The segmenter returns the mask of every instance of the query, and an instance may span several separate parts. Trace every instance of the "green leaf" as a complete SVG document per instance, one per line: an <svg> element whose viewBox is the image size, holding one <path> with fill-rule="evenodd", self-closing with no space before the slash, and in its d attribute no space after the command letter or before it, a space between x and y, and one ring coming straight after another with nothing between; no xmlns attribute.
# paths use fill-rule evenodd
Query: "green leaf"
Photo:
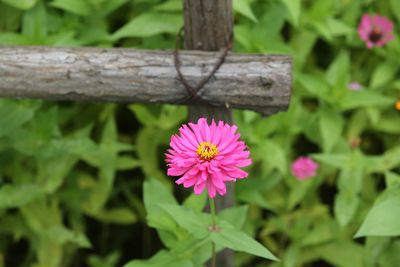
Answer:
<svg viewBox="0 0 400 267"><path fill-rule="evenodd" d="M322 162L325 164L330 165L337 168L341 168L347 163L349 159L349 155L345 154L312 154L312 157L318 161Z"/></svg>
<svg viewBox="0 0 400 267"><path fill-rule="evenodd" d="M114 40L127 37L147 37L159 34L164 33L176 34L179 30L183 23L181 14L175 14L153 13L145 13L134 18L129 22L113 34L112 37Z"/></svg>
<svg viewBox="0 0 400 267"><path fill-rule="evenodd" d="M170 129L178 124L187 118L187 112L186 108L179 106L168 105L156 106L152 105L152 106L140 104L134 104L129 106L129 109L132 110L138 120L144 125L158 128L165 129L165 130Z"/></svg>
<svg viewBox="0 0 400 267"><path fill-rule="evenodd" d="M394 79L397 72L399 68L398 64L390 61L389 61L378 64L373 73L372 76L370 83L370 87L373 88L380 87L384 85Z"/></svg>
<svg viewBox="0 0 400 267"><path fill-rule="evenodd" d="M90 267L113 267L117 266L121 256L121 252L117 250L117 251L112 252L107 255L103 256L95 255L90 255L88 259L88 263Z"/></svg>
<svg viewBox="0 0 400 267"><path fill-rule="evenodd" d="M391 10L394 14L399 22L400 22L400 2L396 0L389 0L389 2L391 6Z"/></svg>
<svg viewBox="0 0 400 267"><path fill-rule="evenodd" d="M155 6L153 9L155 11L182 11L183 9L183 5L181 0L170 0L168 1L167 1Z"/></svg>
<svg viewBox="0 0 400 267"><path fill-rule="evenodd" d="M400 175L396 173L388 171L389 172L385 172L385 177L386 187L389 188L400 184Z"/></svg>
<svg viewBox="0 0 400 267"><path fill-rule="evenodd" d="M260 158L263 162L264 163L263 168L266 172L276 168L277 169L283 174L287 172L287 162L285 153L282 147L278 144L272 140L263 140L265 141L259 143L259 146L254 149L254 153L255 157ZM274 155L274 157L270 158L265 157L265 151L268 151Z"/></svg>
<svg viewBox="0 0 400 267"><path fill-rule="evenodd" d="M91 246L90 242L86 237L86 236L81 233L75 232L68 229L63 226L53 226L52 228L46 229L41 232L41 236L56 242L59 244L63 244L69 242L74 243L84 248L90 248Z"/></svg>
<svg viewBox="0 0 400 267"><path fill-rule="evenodd" d="M287 8L289 12L290 18L290 20L295 27L298 27L299 25L301 9L301 0L281 0L282 2Z"/></svg>
<svg viewBox="0 0 400 267"><path fill-rule="evenodd" d="M289 194L288 203L288 207L291 211L299 202L303 201L302 200L307 194L310 189L314 185L315 181L315 179L308 179L310 180L305 180L300 182L300 183L296 180L295 179L295 183L291 183L291 189Z"/></svg>
<svg viewBox="0 0 400 267"><path fill-rule="evenodd" d="M88 16L92 13L92 9L86 0L55 0L49 4L52 6L80 16Z"/></svg>
<svg viewBox="0 0 400 267"><path fill-rule="evenodd" d="M239 230L232 228L226 224L221 224L221 229L217 232L211 232L211 240L215 242L218 245L222 247L226 247L231 249L235 251L239 251L244 252L261 257L267 259L274 260L278 259L266 248L261 244L249 236L245 233Z"/></svg>
<svg viewBox="0 0 400 267"><path fill-rule="evenodd" d="M135 115L135 116L141 124L148 126L157 126L159 114L154 114L154 112L150 112L153 110L148 105L140 104L133 104L129 106L129 108Z"/></svg>
<svg viewBox="0 0 400 267"><path fill-rule="evenodd" d="M344 121L340 113L334 110L327 108L321 108L319 115L319 126L321 134L323 147L324 152L326 153L330 152L340 137L344 126Z"/></svg>
<svg viewBox="0 0 400 267"><path fill-rule="evenodd" d="M340 193L336 195L335 200L335 204L334 209L337 220L341 226L345 226L348 225L354 216L359 206L360 201L359 197L353 194L345 193ZM352 177L348 177L346 178L350 178Z"/></svg>
<svg viewBox="0 0 400 267"><path fill-rule="evenodd" d="M48 28L47 19L47 15L45 6L41 0L35 7L28 11L24 13L23 20L22 29L22 33L28 35L33 36L35 41L40 43L46 35L47 33L47 26Z"/></svg>
<svg viewBox="0 0 400 267"><path fill-rule="evenodd" d="M201 239L205 238L208 234L208 227L211 223L210 216L194 211L182 206L165 204L159 204L159 206L173 218L177 223L180 226L186 230L190 233L197 239Z"/></svg>
<svg viewBox="0 0 400 267"><path fill-rule="evenodd" d="M391 106L396 101L389 97L377 93L364 90L358 91L348 90L343 99L338 103L340 108L343 110L347 110L361 107L382 106Z"/></svg>
<svg viewBox="0 0 400 267"><path fill-rule="evenodd" d="M200 195L197 195L193 193L187 198L185 200L183 204L186 207L195 211L201 212L204 208L206 204L207 200L207 195L208 194L204 193Z"/></svg>
<svg viewBox="0 0 400 267"><path fill-rule="evenodd" d="M117 162L116 162L118 171L119 170L128 170L136 168L140 166L141 165L140 161L132 157L128 156L121 156L117 158Z"/></svg>
<svg viewBox="0 0 400 267"><path fill-rule="evenodd" d="M363 263L364 257L363 250L363 246L357 245L352 242L347 242L339 241L337 242L332 242L325 245L321 245L316 248L317 253L325 260L330 263L334 266L349 267L364 267Z"/></svg>
<svg viewBox="0 0 400 267"><path fill-rule="evenodd" d="M335 238L335 235L339 230L336 223L333 221L330 221L326 222L318 222L313 229L309 232L307 234L304 239L301 240L301 243L303 246L318 245L325 243Z"/></svg>
<svg viewBox="0 0 400 267"><path fill-rule="evenodd" d="M137 221L137 217L136 216L132 211L127 208L123 207L118 207L120 208L114 208L100 211L100 212L95 215L96 218L106 223L123 224L131 224Z"/></svg>
<svg viewBox="0 0 400 267"><path fill-rule="evenodd" d="M295 77L296 81L298 81L307 91L316 96L318 96L322 98L323 99L329 100L331 97L331 93L327 83L325 79L322 77L314 75L306 74L300 74L296 76Z"/></svg>
<svg viewBox="0 0 400 267"><path fill-rule="evenodd" d="M389 188L377 199L372 208L369 212L365 220L356 234L355 237L372 236L400 236L400 223L399 225L400 217L400 185L396 185Z"/></svg>
<svg viewBox="0 0 400 267"><path fill-rule="evenodd" d="M101 5L100 11L103 17L109 14L114 11L120 7L124 4L128 2L128 0L114 0L110 1L111 0L103 2L102 3L102 7Z"/></svg>
<svg viewBox="0 0 400 267"><path fill-rule="evenodd" d="M253 12L250 5L250 1L248 0L233 0L233 7L234 11L239 13L240 14L257 23L258 21Z"/></svg>
<svg viewBox="0 0 400 267"><path fill-rule="evenodd" d="M346 51L342 51L335 59L333 63L329 66L329 68L325 75L326 79L332 87L346 87L349 82L349 78L350 60L349 53Z"/></svg>
<svg viewBox="0 0 400 267"><path fill-rule="evenodd" d="M339 36L351 34L355 32L354 28L346 24L341 20L336 19L332 17L328 17L330 18L327 18L326 23L327 28L333 36Z"/></svg>
<svg viewBox="0 0 400 267"><path fill-rule="evenodd" d="M1 33L0 31L0 44L5 45L27 45L32 44L32 37L17 33L5 32Z"/></svg>
<svg viewBox="0 0 400 267"><path fill-rule="evenodd" d="M193 263L186 259L181 259L177 258L177 256L164 250L161 250L149 260L134 260L129 262L122 266L125 267L161 267L159 266L168 267L194 267Z"/></svg>
<svg viewBox="0 0 400 267"><path fill-rule="evenodd" d="M8 100L1 100L0 103L0 137L10 134L14 130L19 127L33 118L35 109L29 106L19 102Z"/></svg>
<svg viewBox="0 0 400 267"><path fill-rule="evenodd" d="M241 229L243 226L246 220L248 211L248 206L246 205L242 205L244 206L233 207L226 209L222 210L218 215L218 218L220 218L228 222L233 225L236 229Z"/></svg>
<svg viewBox="0 0 400 267"><path fill-rule="evenodd" d="M0 0L3 2L9 5L19 9L26 10L30 9L36 4L38 0Z"/></svg>
<svg viewBox="0 0 400 267"><path fill-rule="evenodd" d="M397 115L399 114L393 113L389 113L377 119L373 126L373 129L382 132L393 134L400 134L400 116Z"/></svg>
<svg viewBox="0 0 400 267"><path fill-rule="evenodd" d="M0 208L15 208L26 204L33 201L39 197L44 196L44 192L39 186L30 184L24 184L20 185L5 185L0 188Z"/></svg>
<svg viewBox="0 0 400 267"><path fill-rule="evenodd" d="M348 162L343 165L338 181L338 187L339 193L336 195L334 208L335 216L337 220L341 226L345 226L349 224L355 215L360 203L360 193L362 188L362 184L365 166L364 159L357 151L351 155Z"/></svg>
<svg viewBox="0 0 400 267"><path fill-rule="evenodd" d="M144 203L147 213L147 220L149 225L158 229L162 229L174 232L176 228L176 224L169 214L159 205L164 204L179 205L173 196L161 182L153 178L152 178L144 182L143 189L144 199Z"/></svg>
<svg viewBox="0 0 400 267"><path fill-rule="evenodd" d="M146 128L142 128L138 133L137 138L136 144L137 142L137 152L141 165L142 169L146 175L150 177L154 177L160 180L165 180L165 174L160 170L159 165L160 164L158 159L159 147L158 147L161 142L160 138L162 138L158 129L151 127Z"/></svg>

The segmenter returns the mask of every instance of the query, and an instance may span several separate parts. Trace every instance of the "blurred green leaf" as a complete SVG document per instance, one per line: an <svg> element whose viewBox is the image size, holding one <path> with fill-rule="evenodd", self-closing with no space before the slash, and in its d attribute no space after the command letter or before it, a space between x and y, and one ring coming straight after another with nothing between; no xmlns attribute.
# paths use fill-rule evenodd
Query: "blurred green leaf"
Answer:
<svg viewBox="0 0 400 267"><path fill-rule="evenodd" d="M19 28L21 23L21 17L23 13L22 11L5 4L0 1L0 32L7 32L18 31Z"/></svg>
<svg viewBox="0 0 400 267"><path fill-rule="evenodd" d="M155 255L150 259L145 261L143 260L134 260L122 266L125 267L158 267L162 266L167 267L196 267L189 260L185 259L181 259L177 258L177 256L168 252L164 250L161 250Z"/></svg>
<svg viewBox="0 0 400 267"><path fill-rule="evenodd" d="M33 37L35 41L40 43L44 38L47 33L47 16L45 6L41 0L36 6L25 13L22 19L23 24L22 25L22 34L29 35Z"/></svg>
<svg viewBox="0 0 400 267"><path fill-rule="evenodd" d="M30 9L39 1L37 0L0 0L3 2L9 5L19 9L26 10Z"/></svg>
<svg viewBox="0 0 400 267"><path fill-rule="evenodd" d="M33 41L31 36L21 35L23 34L14 33L0 32L0 44L5 45L28 45L32 43Z"/></svg>
<svg viewBox="0 0 400 267"><path fill-rule="evenodd" d="M183 9L183 5L181 0L171 0L163 2L160 4L155 6L154 9L156 11L182 11Z"/></svg>
<svg viewBox="0 0 400 267"><path fill-rule="evenodd" d="M52 6L80 16L88 16L91 14L92 10L89 4L86 0L55 0L50 3L51 7Z"/></svg>
<svg viewBox="0 0 400 267"><path fill-rule="evenodd" d="M391 9L391 10L396 17L399 22L400 22L400 2L396 0L389 0L390 5Z"/></svg>
<svg viewBox="0 0 400 267"><path fill-rule="evenodd" d="M39 186L31 184L22 184L20 185L5 185L0 187L0 208L15 208L26 204L40 197L44 197L44 192Z"/></svg>
<svg viewBox="0 0 400 267"><path fill-rule="evenodd" d="M104 257L100 257L95 255L91 255L88 260L89 266L92 267L115 267L118 261L120 260L121 254L119 251L116 251Z"/></svg>
<svg viewBox="0 0 400 267"><path fill-rule="evenodd" d="M158 34L165 33L176 34L183 23L182 16L179 14L152 13L145 13L134 18L129 22L113 34L112 37L113 39L117 39L129 37L147 37Z"/></svg>
<svg viewBox="0 0 400 267"><path fill-rule="evenodd" d="M377 93L363 90L361 91L350 91L350 89L339 104L339 107L343 110L347 110L362 107L381 106L379 107L392 105L395 101L391 98Z"/></svg>
<svg viewBox="0 0 400 267"><path fill-rule="evenodd" d="M243 232L234 228L232 228L226 224L222 224L220 231L215 232L211 232L210 236L212 241L213 241L220 246L229 248L235 251L239 251L244 252L261 257L267 259L274 260L278 259L266 248L261 244Z"/></svg>
<svg viewBox="0 0 400 267"><path fill-rule="evenodd" d="M13 133L11 132L25 123L32 119L34 115L35 108L32 107L23 103L16 102L8 100L1 100L0 103L0 137Z"/></svg>
<svg viewBox="0 0 400 267"><path fill-rule="evenodd" d="M44 231L40 234L44 237L52 240L60 244L71 242L76 244L84 248L88 248L92 247L88 239L81 233L74 232L62 226L55 226L48 229L42 230Z"/></svg>
<svg viewBox="0 0 400 267"><path fill-rule="evenodd" d="M320 109L319 126L321 134L323 147L324 152L327 153L331 151L333 147L340 137L344 126L344 121L340 114L339 114L334 110L327 108Z"/></svg>
<svg viewBox="0 0 400 267"><path fill-rule="evenodd" d="M193 235L196 239L201 239L205 238L208 234L208 227L211 223L211 220L209 216L205 216L202 214L181 206L168 204L159 204L160 207L166 212L175 220L178 225L182 227Z"/></svg>
<svg viewBox="0 0 400 267"><path fill-rule="evenodd" d="M121 207L122 208L118 208L106 209L101 211L95 215L95 217L106 223L123 224L132 224L136 222L137 221L137 217L136 216L132 211L127 208Z"/></svg>
<svg viewBox="0 0 400 267"><path fill-rule="evenodd" d="M390 61L379 64L377 67L376 67L372 75L370 83L370 87L373 88L379 87L384 85L390 81L394 78L399 68L398 64Z"/></svg>
<svg viewBox="0 0 400 267"><path fill-rule="evenodd" d="M292 23L295 27L298 27L299 25L300 16L301 12L301 0L280 0L284 3L288 10L290 15L290 19Z"/></svg>
<svg viewBox="0 0 400 267"><path fill-rule="evenodd" d="M233 0L233 9L240 14L257 23L258 21L251 8L249 0Z"/></svg>
<svg viewBox="0 0 400 267"><path fill-rule="evenodd" d="M105 16L109 14L119 8L123 5L129 1L130 0L113 0L111 1L106 1L102 2L102 5L99 11L101 12L102 16Z"/></svg>
<svg viewBox="0 0 400 267"><path fill-rule="evenodd" d="M161 180L165 178L165 174L159 169L158 152L158 145L162 142L158 139L160 138L159 131L155 128L144 128L139 131L137 138L137 150L139 158L141 162L142 168L146 175L155 177Z"/></svg>
<svg viewBox="0 0 400 267"><path fill-rule="evenodd" d="M187 198L185 200L183 204L186 207L195 211L201 212L204 208L206 204L207 200L207 194L204 193L200 195L197 195L193 193Z"/></svg>
<svg viewBox="0 0 400 267"><path fill-rule="evenodd" d="M243 226L246 220L248 211L248 206L240 206L236 207L232 207L227 209L222 210L218 215L218 217L228 222L233 225L236 229L241 229Z"/></svg>
<svg viewBox="0 0 400 267"><path fill-rule="evenodd" d="M372 208L369 212L365 220L356 234L355 237L372 236L400 236L400 227L399 223L400 217L400 185L396 185L389 188L377 199Z"/></svg>
<svg viewBox="0 0 400 267"><path fill-rule="evenodd" d="M335 59L331 65L329 67L325 75L326 80L328 81L331 86L335 86L344 87L347 89L347 85L350 81L349 82L350 58L349 53L346 51L342 51Z"/></svg>
<svg viewBox="0 0 400 267"><path fill-rule="evenodd" d="M365 165L363 158L357 151L350 156L349 161L343 165L338 181L338 189L340 193L336 194L334 208L335 216L337 220L341 226L345 226L349 224L354 217L359 206L360 202L360 193L362 188Z"/></svg>
<svg viewBox="0 0 400 267"><path fill-rule="evenodd" d="M167 204L176 205L178 204L173 196L162 183L153 178L144 182L143 186L144 200L144 204L146 208L147 214L147 220L149 225L156 228L160 229L171 230L175 229L175 225L173 220L165 210L159 204Z"/></svg>
<svg viewBox="0 0 400 267"><path fill-rule="evenodd" d="M335 266L348 267L364 267L363 262L364 257L362 251L363 253L363 248L359 245L349 242L343 242L330 242L317 248L317 250L323 259L327 261Z"/></svg>

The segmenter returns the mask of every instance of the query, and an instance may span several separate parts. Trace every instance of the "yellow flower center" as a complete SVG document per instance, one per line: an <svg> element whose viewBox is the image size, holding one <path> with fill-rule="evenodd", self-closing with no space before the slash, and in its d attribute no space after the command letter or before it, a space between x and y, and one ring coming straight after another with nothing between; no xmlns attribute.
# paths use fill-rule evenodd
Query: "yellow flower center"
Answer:
<svg viewBox="0 0 400 267"><path fill-rule="evenodd" d="M198 147L196 151L196 152L200 159L209 161L209 160L213 159L217 154L218 156L218 150L217 146L209 142L201 142Z"/></svg>

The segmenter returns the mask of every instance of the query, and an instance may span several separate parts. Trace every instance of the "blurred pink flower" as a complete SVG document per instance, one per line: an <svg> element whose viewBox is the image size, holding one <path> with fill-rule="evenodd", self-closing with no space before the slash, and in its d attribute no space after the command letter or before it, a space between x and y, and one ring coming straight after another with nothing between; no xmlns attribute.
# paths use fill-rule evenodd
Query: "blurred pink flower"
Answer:
<svg viewBox="0 0 400 267"><path fill-rule="evenodd" d="M362 87L362 85L360 83L356 82L350 82L352 83L348 84L348 88L351 90L352 90L356 91L361 89Z"/></svg>
<svg viewBox="0 0 400 267"><path fill-rule="evenodd" d="M394 38L393 31L393 23L387 18L383 16L375 15L370 15L364 14L358 27L358 32L360 37L366 44L367 48L371 48L375 46L381 47L382 46Z"/></svg>
<svg viewBox="0 0 400 267"><path fill-rule="evenodd" d="M213 119L210 126L205 118L200 118L196 124L192 123L182 126L179 130L180 135L174 135L171 137L170 148L166 154L166 160L168 167L167 176L183 176L175 182L182 185L186 188L194 186L194 190L195 194L201 194L206 187L210 197L213 198L218 194L223 196L226 192L225 182L234 181L247 177L248 173L240 169L251 164L250 154L244 142L239 140L241 134L235 133L238 126L231 126L220 120L217 125Z"/></svg>
<svg viewBox="0 0 400 267"><path fill-rule="evenodd" d="M298 157L292 164L291 167L292 175L296 177L299 180L304 180L308 178L312 177L316 175L316 172L319 166L315 161L308 157L300 156L302 157Z"/></svg>

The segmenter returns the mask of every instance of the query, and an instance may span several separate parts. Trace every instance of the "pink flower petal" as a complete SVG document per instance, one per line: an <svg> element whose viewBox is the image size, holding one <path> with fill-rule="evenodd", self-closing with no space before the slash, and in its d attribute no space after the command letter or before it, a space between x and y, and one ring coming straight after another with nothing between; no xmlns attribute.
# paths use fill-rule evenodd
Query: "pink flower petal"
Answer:
<svg viewBox="0 0 400 267"><path fill-rule="evenodd" d="M360 23L357 30L359 35L360 39L364 41L366 45L369 50L375 46L382 46L384 45L393 39L393 29L394 27L392 22L387 18L383 16L376 15L372 15L364 14L361 19Z"/></svg>
<svg viewBox="0 0 400 267"><path fill-rule="evenodd" d="M291 169L292 173L297 179L302 180L309 178L310 178L316 175L316 172L319 167L319 165L314 161L310 158L306 157L298 157L292 164Z"/></svg>
<svg viewBox="0 0 400 267"><path fill-rule="evenodd" d="M182 126L179 130L179 135L174 135L171 137L170 148L165 155L168 169L167 176L181 176L175 183L182 184L185 188L190 187L194 187L195 194L201 194L207 186L209 197L215 197L217 194L222 195L226 195L226 182L234 181L247 177L248 173L240 169L251 164L250 154L244 142L239 140L240 136L235 125L229 125L219 120L217 125L213 119L210 126L205 118L201 118L195 123L191 123ZM211 142L210 146L199 145L204 142ZM216 152L210 152L212 147L216 146ZM197 151L200 148L205 150L201 153Z"/></svg>

